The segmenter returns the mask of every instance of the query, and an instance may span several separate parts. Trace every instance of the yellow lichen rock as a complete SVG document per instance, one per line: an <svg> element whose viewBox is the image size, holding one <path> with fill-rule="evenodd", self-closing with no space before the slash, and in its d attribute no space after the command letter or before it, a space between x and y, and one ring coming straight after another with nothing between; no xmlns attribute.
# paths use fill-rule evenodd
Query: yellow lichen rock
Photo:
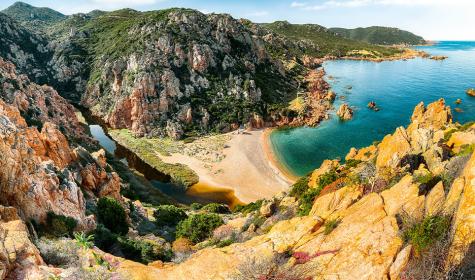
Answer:
<svg viewBox="0 0 475 280"><path fill-rule="evenodd" d="M459 152L461 146L466 145L475 144L475 132L473 131L463 131L458 132L454 132L447 143L448 147L449 145L455 153Z"/></svg>
<svg viewBox="0 0 475 280"><path fill-rule="evenodd" d="M378 156L376 162L376 166L379 168L385 167L389 167L393 168L397 166L397 165L404 156L410 153L411 149L410 140L408 135L406 131L403 127L398 127L393 135L387 135L378 146Z"/></svg>
<svg viewBox="0 0 475 280"><path fill-rule="evenodd" d="M389 275L391 280L395 280L400 278L399 277L402 271L406 266L410 258L412 247L412 245L408 245L400 251L397 256L394 262L391 266L390 269L390 273Z"/></svg>
<svg viewBox="0 0 475 280"><path fill-rule="evenodd" d="M459 177L454 180L451 187L443 206L443 212L448 215L452 215L457 208L461 197L461 194L465 185L465 178L463 177Z"/></svg>
<svg viewBox="0 0 475 280"><path fill-rule="evenodd" d="M453 240L449 253L449 261L451 265L457 265L461 263L465 254L471 245L475 240L475 153L473 153L464 170L463 176L465 180L465 184L460 202L455 214L453 227L454 231Z"/></svg>
<svg viewBox="0 0 475 280"><path fill-rule="evenodd" d="M326 219L333 213L339 210L343 210L347 208L357 200L362 194L362 189L358 187L344 187L334 192L329 193L318 198L316 200L313 205L310 215L318 216L324 219Z"/></svg>
<svg viewBox="0 0 475 280"><path fill-rule="evenodd" d="M433 216L438 214L442 211L445 199L445 194L443 185L442 181L439 181L427 195L425 202L425 215L426 217Z"/></svg>
<svg viewBox="0 0 475 280"><path fill-rule="evenodd" d="M356 160L367 161L371 160L375 156L377 152L377 147L374 145L372 145L367 147L359 149L353 148L351 148L349 153L346 155L345 159L348 160L352 160L350 159Z"/></svg>
<svg viewBox="0 0 475 280"><path fill-rule="evenodd" d="M419 196L419 190L418 185L413 183L413 177L410 175L406 175L395 185L389 189L382 192L381 195L383 197L385 205L385 209L388 215L405 214L409 215L416 220L422 219L424 214L424 203L425 199L424 196Z"/></svg>

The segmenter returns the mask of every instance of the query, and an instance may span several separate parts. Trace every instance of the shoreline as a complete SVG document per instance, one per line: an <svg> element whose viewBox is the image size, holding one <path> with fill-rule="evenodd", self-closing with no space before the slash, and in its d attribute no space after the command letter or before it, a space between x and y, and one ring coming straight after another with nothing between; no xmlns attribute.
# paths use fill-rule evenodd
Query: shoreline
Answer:
<svg viewBox="0 0 475 280"><path fill-rule="evenodd" d="M296 182L300 178L293 174L278 158L276 154L271 141L270 136L273 131L278 128L270 127L272 128L265 128L261 139L264 151L265 154L268 160L269 164L273 170L292 184Z"/></svg>

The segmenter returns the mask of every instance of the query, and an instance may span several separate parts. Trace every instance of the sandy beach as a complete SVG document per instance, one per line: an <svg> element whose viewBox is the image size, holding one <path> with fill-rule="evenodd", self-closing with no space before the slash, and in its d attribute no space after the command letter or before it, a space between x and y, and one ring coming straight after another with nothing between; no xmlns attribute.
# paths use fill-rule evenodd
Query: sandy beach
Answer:
<svg viewBox="0 0 475 280"><path fill-rule="evenodd" d="M173 153L169 156L158 155L164 162L171 163L181 163L187 165L198 174L200 181L196 186L191 188L190 191L195 192L206 192L206 189L211 189L216 188L232 190L237 198L244 203L248 203L263 198L270 198L277 193L287 189L297 179L287 172L281 167L273 154L269 141L269 134L272 130L256 130L243 132L239 134L235 131L228 134L230 140L226 142L222 151L217 151L222 153L222 159L217 161L210 161L180 153Z"/></svg>

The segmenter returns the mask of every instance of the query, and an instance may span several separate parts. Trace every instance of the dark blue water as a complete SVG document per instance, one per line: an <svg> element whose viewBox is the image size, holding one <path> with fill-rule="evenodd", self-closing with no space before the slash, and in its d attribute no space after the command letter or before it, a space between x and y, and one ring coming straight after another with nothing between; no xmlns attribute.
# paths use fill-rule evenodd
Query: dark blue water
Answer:
<svg viewBox="0 0 475 280"><path fill-rule="evenodd" d="M475 42L442 42L432 47L419 47L433 55L445 55L450 57L443 61L437 61L426 59L418 59L403 61L396 61L377 63L361 61L329 61L324 64L328 81L337 95L346 97L346 101L337 100L334 105L335 109L344 101L354 108L355 112L353 120L346 122L340 121L332 111L330 120L322 122L320 126L315 128L304 127L288 130L273 132L270 137L275 153L285 167L297 175L304 175L319 166L323 160L345 156L351 147L364 147L392 132L399 126L406 126L410 121L410 117L415 106L422 101L429 103L440 98L445 98L447 104L453 108L458 107L465 112L459 113L452 110L455 120L463 123L470 120L475 120L475 98L469 96L465 93L468 88L475 88ZM366 107L369 101L374 101L382 109L378 112L374 112ZM459 98L463 101L459 106L454 103ZM351 90L346 88L351 85Z"/></svg>

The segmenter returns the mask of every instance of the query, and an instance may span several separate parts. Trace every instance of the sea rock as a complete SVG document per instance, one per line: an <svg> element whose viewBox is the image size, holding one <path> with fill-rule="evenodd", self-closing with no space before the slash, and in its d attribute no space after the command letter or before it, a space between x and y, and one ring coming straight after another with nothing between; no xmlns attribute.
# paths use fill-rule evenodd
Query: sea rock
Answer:
<svg viewBox="0 0 475 280"><path fill-rule="evenodd" d="M457 104L461 104L462 102L462 100L460 98L456 100L455 103Z"/></svg>
<svg viewBox="0 0 475 280"><path fill-rule="evenodd" d="M372 101L368 103L367 107L372 110L377 111L381 110L379 109L374 101Z"/></svg>
<svg viewBox="0 0 475 280"><path fill-rule="evenodd" d="M339 116L341 120L348 120L352 119L353 115L353 110L347 105L349 104L342 104L339 108L337 112L337 116Z"/></svg>
<svg viewBox="0 0 475 280"><path fill-rule="evenodd" d="M430 59L435 60L444 60L448 58L447 56L431 56Z"/></svg>
<svg viewBox="0 0 475 280"><path fill-rule="evenodd" d="M475 89L473 88L471 88L466 91L467 95L474 97L475 97Z"/></svg>

